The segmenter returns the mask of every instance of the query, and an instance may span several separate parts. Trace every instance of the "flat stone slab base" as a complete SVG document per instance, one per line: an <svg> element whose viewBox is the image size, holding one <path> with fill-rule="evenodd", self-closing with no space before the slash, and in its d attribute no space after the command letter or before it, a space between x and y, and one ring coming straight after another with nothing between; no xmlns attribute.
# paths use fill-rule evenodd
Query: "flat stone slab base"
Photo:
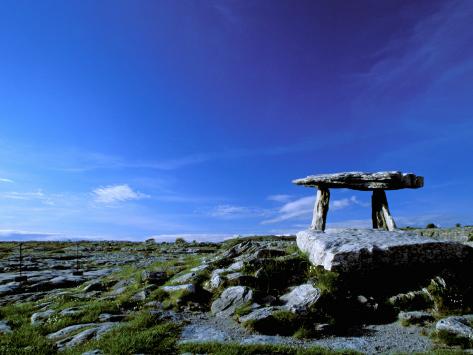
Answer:
<svg viewBox="0 0 473 355"><path fill-rule="evenodd" d="M433 267L438 268L450 265L457 265L464 262L470 262L473 258L473 247L456 242L439 241L410 232L397 230L393 231L387 231L371 229L334 229L323 232L311 230L302 231L297 233L297 244L300 249L307 254L312 264L322 266L327 270L346 273L368 274L372 271L381 271L386 268L393 270L406 270L414 272L421 267Z"/></svg>

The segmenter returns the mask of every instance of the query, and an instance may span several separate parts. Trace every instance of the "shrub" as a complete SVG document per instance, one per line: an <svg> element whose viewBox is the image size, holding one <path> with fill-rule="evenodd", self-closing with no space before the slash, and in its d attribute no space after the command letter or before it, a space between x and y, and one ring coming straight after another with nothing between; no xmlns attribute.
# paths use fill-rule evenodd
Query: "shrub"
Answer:
<svg viewBox="0 0 473 355"><path fill-rule="evenodd" d="M438 227L433 223L429 223L426 225L426 229L434 229Z"/></svg>
<svg viewBox="0 0 473 355"><path fill-rule="evenodd" d="M460 337L456 335L446 331L441 330L439 331L437 330L432 333L431 337L440 342L445 344L449 346L459 346L464 349L473 347L473 340L470 339L465 337Z"/></svg>
<svg viewBox="0 0 473 355"><path fill-rule="evenodd" d="M176 238L175 243L177 245L184 245L188 243L184 240L186 239L180 238Z"/></svg>

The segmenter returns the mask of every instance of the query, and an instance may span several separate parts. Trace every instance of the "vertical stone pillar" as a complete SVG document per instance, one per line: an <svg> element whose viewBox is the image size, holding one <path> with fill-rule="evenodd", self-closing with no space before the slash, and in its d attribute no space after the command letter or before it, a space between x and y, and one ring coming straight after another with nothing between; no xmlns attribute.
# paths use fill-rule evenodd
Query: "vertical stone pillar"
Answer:
<svg viewBox="0 0 473 355"><path fill-rule="evenodd" d="M382 229L392 231L396 229L396 225L390 213L389 209L386 195L384 190L380 189L374 189L372 195L372 223L374 229Z"/></svg>
<svg viewBox="0 0 473 355"><path fill-rule="evenodd" d="M319 186L317 192L316 202L314 207L313 218L311 226L311 229L314 230L324 231L326 224L326 218L328 211L329 207L330 193L328 188L323 187Z"/></svg>

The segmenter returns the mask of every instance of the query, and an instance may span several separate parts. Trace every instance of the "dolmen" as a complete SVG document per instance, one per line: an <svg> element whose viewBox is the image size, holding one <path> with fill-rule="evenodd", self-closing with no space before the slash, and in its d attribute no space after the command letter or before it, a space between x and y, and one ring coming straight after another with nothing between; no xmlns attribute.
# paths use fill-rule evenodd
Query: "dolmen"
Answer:
<svg viewBox="0 0 473 355"><path fill-rule="evenodd" d="M473 260L473 247L456 242L434 240L411 231L398 230L389 210L385 190L394 190L406 188L421 188L424 183L424 178L415 174L389 171L373 173L361 172L350 172L316 175L292 181L298 185L317 188L317 196L312 223L309 229L297 233L297 244L300 250L306 253L311 263L324 269L347 275L354 281L378 282L389 283L396 280L410 280L418 282L438 274L442 269L455 267L471 268ZM330 188L345 188L372 192L372 215L373 229L341 229L325 230L326 218L329 207Z"/></svg>

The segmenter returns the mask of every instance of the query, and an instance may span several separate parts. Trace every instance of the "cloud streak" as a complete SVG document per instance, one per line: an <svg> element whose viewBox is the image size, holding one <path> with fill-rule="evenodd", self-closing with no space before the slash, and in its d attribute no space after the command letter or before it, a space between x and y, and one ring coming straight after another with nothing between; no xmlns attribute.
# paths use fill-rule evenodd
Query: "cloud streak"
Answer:
<svg viewBox="0 0 473 355"><path fill-rule="evenodd" d="M294 219L305 218L312 214L315 202L315 196L308 196L285 203L278 211L275 217L261 222L261 224L272 224ZM335 211L344 209L353 205L368 206L360 201L354 195L349 198L338 199L330 201L329 210Z"/></svg>
<svg viewBox="0 0 473 355"><path fill-rule="evenodd" d="M121 185L112 185L98 188L92 191L94 198L95 202L105 204L113 204L133 200L138 200L151 197L145 194L135 191L126 184Z"/></svg>

